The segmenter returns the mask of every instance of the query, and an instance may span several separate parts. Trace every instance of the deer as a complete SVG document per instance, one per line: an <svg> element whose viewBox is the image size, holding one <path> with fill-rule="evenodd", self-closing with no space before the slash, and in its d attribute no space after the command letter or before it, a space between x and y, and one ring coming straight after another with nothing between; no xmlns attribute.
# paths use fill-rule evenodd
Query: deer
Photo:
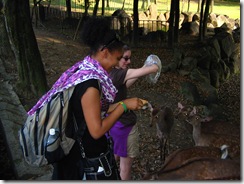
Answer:
<svg viewBox="0 0 244 184"><path fill-rule="evenodd" d="M174 124L174 115L172 109L166 106L163 106L159 109L154 107L151 111L151 115L150 126L152 126L153 122L153 120L157 117L156 123L157 133L157 137L159 138L160 142L160 160L163 161L165 160L166 154L166 149L169 154L169 143L171 131Z"/></svg>
<svg viewBox="0 0 244 184"><path fill-rule="evenodd" d="M189 133L192 133L192 126L188 123L187 123L186 119L187 119L192 110L193 106L189 105L182 105L182 103L178 102L178 111L175 116L176 119L182 123L183 123L186 129Z"/></svg>
<svg viewBox="0 0 244 184"><path fill-rule="evenodd" d="M209 116L205 116L201 118L202 121L201 126L201 130L203 133L207 133L224 134L231 135L240 136L240 127L239 127L236 125L234 125L229 122L221 120L214 119L213 117ZM197 113L199 114L201 113L197 112L197 108L195 106L196 112L192 111L193 107L190 108L189 106L184 106L180 103L178 103L178 109L179 109L178 113L176 117L178 119L184 123L187 130L191 133L192 133L192 128L193 128L190 124L186 122L186 119L189 117L187 116L192 116Z"/></svg>
<svg viewBox="0 0 244 184"><path fill-rule="evenodd" d="M229 147L229 151L231 158L240 157L240 136L236 135L226 134L218 134L210 132L203 132L201 126L201 125L204 120L201 116L196 113L196 109L195 106L188 117L187 122L193 126L193 130L192 133L194 141L196 146L206 146L219 147L224 144L228 145ZM220 125L219 129L221 127Z"/></svg>
<svg viewBox="0 0 244 184"><path fill-rule="evenodd" d="M151 173L147 173L143 178L143 180L195 180L218 179L240 179L240 160L233 160L229 159L228 154L228 146L223 145L219 148L215 147L200 146L196 146L187 148L179 149L173 152L166 158L165 162L160 170Z"/></svg>
<svg viewBox="0 0 244 184"><path fill-rule="evenodd" d="M196 146L192 147L184 148L179 149L173 152L166 158L163 168L167 169L167 170L175 168L182 164L186 161L195 157L215 158L222 159L227 159L229 158L228 151L228 147L227 145L223 145L219 148L215 147L201 146Z"/></svg>
<svg viewBox="0 0 244 184"><path fill-rule="evenodd" d="M142 179L147 180L240 180L240 163L237 162L233 160L225 160L213 158L199 157L191 159L190 159L182 165L178 167L168 170L161 170L147 175Z"/></svg>
<svg viewBox="0 0 244 184"><path fill-rule="evenodd" d="M202 132L209 132L217 134L224 134L231 135L240 136L240 127L236 126L237 125L232 125L232 124L226 121L216 120L212 118L214 117L208 116L201 118L201 122Z"/></svg>

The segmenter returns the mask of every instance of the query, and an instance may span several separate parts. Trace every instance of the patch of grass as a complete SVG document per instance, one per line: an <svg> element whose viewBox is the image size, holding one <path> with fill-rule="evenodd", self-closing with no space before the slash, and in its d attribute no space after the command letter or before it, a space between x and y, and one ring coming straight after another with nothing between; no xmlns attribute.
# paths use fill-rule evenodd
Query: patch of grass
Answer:
<svg viewBox="0 0 244 184"><path fill-rule="evenodd" d="M229 1L216 1L214 7L214 11L215 13L228 15L230 18L237 19L237 18L240 19L241 12L240 9L240 0L239 2Z"/></svg>

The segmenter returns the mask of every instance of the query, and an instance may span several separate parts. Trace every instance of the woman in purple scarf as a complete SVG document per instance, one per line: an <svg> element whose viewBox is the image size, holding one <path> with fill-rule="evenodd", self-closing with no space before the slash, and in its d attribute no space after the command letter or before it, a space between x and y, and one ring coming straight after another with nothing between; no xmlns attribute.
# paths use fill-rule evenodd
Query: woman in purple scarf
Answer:
<svg viewBox="0 0 244 184"><path fill-rule="evenodd" d="M82 142L76 142L69 153L64 159L57 163L53 164L54 169L52 179L57 180L113 180L120 179L113 153L111 142L105 135L124 111L141 109L143 103L137 98L127 99L120 103L110 106L109 115L105 117L104 115L108 113L109 106L114 100L117 91L112 82L108 74L111 69L116 66L123 55L123 44L118 38L114 30L110 29L109 22L102 18L93 18L88 19L84 24L81 36L84 43L90 47L90 54L81 61L77 63L61 75L52 87L37 103L27 114L33 114L35 110L42 106L50 100L52 96L59 92L72 86L76 86L70 100L70 109L78 125L78 132L74 135L79 138ZM81 143L84 152L82 152L79 143Z"/></svg>

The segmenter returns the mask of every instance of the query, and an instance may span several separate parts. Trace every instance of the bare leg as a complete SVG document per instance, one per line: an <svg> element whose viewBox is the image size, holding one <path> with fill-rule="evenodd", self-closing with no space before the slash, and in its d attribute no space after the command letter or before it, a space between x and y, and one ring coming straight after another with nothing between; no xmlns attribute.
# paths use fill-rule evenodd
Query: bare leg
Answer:
<svg viewBox="0 0 244 184"><path fill-rule="evenodd" d="M120 157L118 155L114 154L115 160L118 161L119 161Z"/></svg>
<svg viewBox="0 0 244 184"><path fill-rule="evenodd" d="M131 171L133 160L133 158L129 157L120 157L120 172L121 180L131 180Z"/></svg>

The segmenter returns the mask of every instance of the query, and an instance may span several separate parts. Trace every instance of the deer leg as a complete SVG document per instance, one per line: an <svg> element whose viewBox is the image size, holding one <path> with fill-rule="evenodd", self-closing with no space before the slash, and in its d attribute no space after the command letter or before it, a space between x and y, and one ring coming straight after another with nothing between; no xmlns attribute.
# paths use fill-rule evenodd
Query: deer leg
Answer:
<svg viewBox="0 0 244 184"><path fill-rule="evenodd" d="M164 150L163 155L164 153L163 163L165 161L166 153L168 140L166 137L164 140L164 145L163 146ZM162 161L162 160L161 159L161 161Z"/></svg>
<svg viewBox="0 0 244 184"><path fill-rule="evenodd" d="M162 153L163 149L162 151L163 145L163 141L164 140L160 139L160 160L162 163Z"/></svg>
<svg viewBox="0 0 244 184"><path fill-rule="evenodd" d="M151 114L149 126L150 127L154 126L153 125L153 118Z"/></svg>
<svg viewBox="0 0 244 184"><path fill-rule="evenodd" d="M170 140L171 139L167 138L167 152L168 156L170 152Z"/></svg>

